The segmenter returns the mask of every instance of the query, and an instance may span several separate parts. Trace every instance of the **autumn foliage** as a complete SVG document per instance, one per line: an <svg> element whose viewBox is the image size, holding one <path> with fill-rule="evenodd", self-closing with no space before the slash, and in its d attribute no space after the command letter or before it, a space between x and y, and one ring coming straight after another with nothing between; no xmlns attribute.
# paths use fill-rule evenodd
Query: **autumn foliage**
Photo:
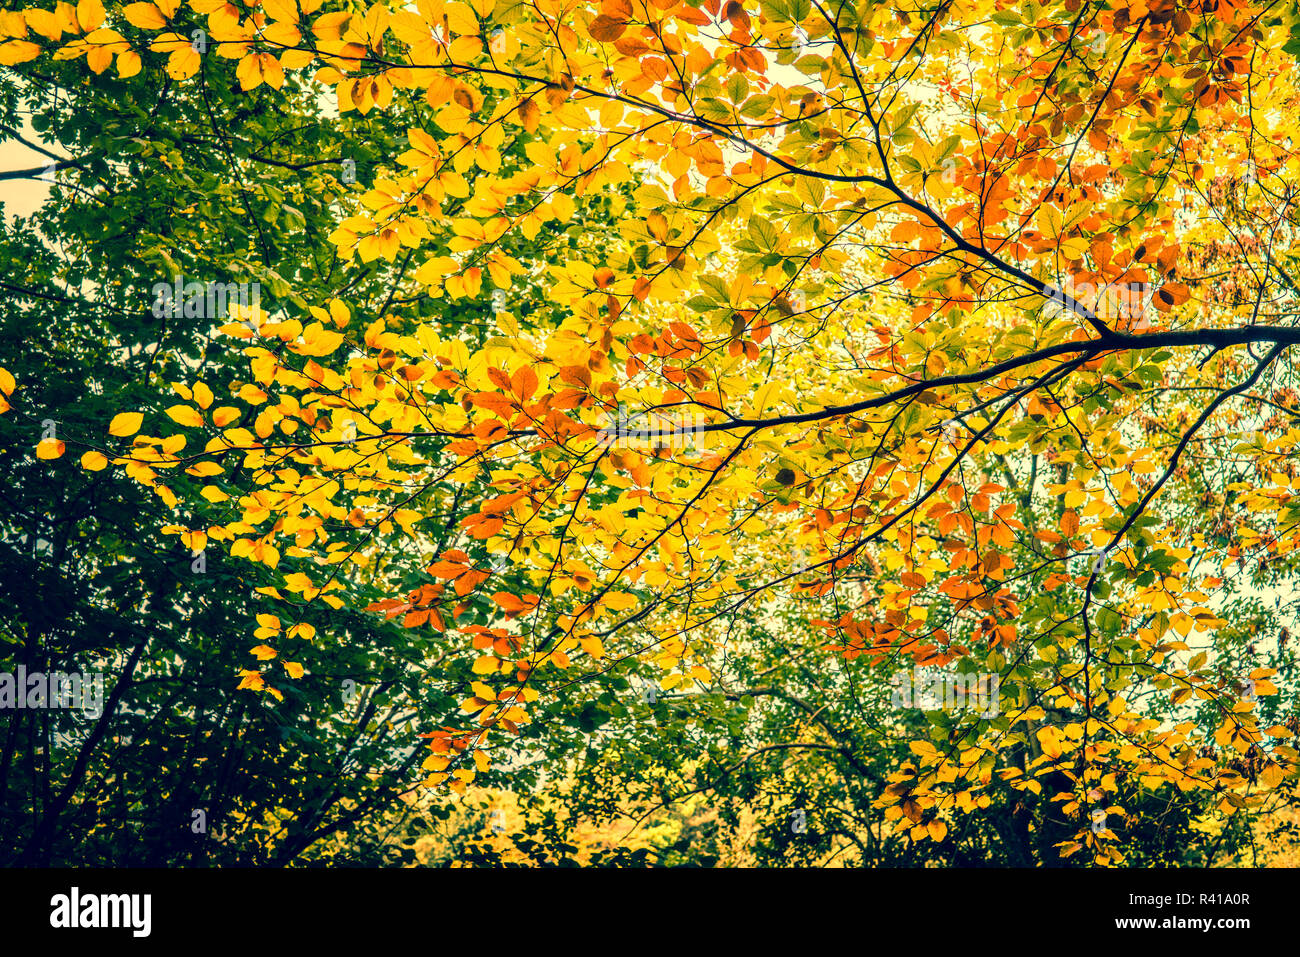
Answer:
<svg viewBox="0 0 1300 957"><path fill-rule="evenodd" d="M360 612L436 636L443 653L424 675L443 694L420 711L424 784L454 790L512 782L512 756L543 744L571 701L582 733L618 737L634 720L596 695L653 687L667 701L754 702L786 676L795 720L699 760L721 767L803 750L853 775L875 768L871 833L911 842L953 842L990 805L1040 814L1024 831L1046 859L1123 864L1145 815L1193 801L1209 842L1225 822L1294 806L1300 764L1294 691L1283 681L1300 523L1295 326L1298 14L1273 2L1153 0L883 4L829 0L502 0L385 2L206 0L112 3L84 0L0 12L0 63L19 68L74 58L92 73L177 85L220 82L210 62L229 61L239 91L309 89L341 117L392 114L406 140L348 184L328 241L350 269L392 269L391 294L380 304L334 295L297 303L288 288L210 323L241 359L218 376L176 381L148 408L122 408L99 436L32 443L51 469L110 470L153 491L175 516L160 532L266 569L246 660L229 662L237 686L273 709L295 683L316 681L317 648L338 638L306 620L308 608ZM889 677L922 667L999 676L997 712L890 709ZM21 407L24 383L0 375L4 406ZM799 788L835 790L818 764Z"/></svg>

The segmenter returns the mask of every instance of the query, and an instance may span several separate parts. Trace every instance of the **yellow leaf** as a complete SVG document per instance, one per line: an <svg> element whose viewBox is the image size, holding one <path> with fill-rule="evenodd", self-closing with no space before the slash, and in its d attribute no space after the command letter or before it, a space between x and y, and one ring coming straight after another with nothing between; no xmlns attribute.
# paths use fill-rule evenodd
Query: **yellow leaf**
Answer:
<svg viewBox="0 0 1300 957"><path fill-rule="evenodd" d="M198 427L204 424L201 414L195 409L189 406L178 404L165 410L167 415L174 421L183 426Z"/></svg>
<svg viewBox="0 0 1300 957"><path fill-rule="evenodd" d="M551 209L554 216L561 221L567 221L571 219L574 213L575 207L573 199L566 193L556 193L551 200Z"/></svg>
<svg viewBox="0 0 1300 957"><path fill-rule="evenodd" d="M325 329L318 323L313 323L304 332L304 345L296 349L300 354L314 356L324 356L333 353L344 341L343 334Z"/></svg>
<svg viewBox="0 0 1300 957"><path fill-rule="evenodd" d="M304 672L304 668L302 664L297 662L283 662L284 666L287 673L294 679L300 679Z"/></svg>
<svg viewBox="0 0 1300 957"><path fill-rule="evenodd" d="M448 48L448 55L453 61L462 62L468 62L474 60L483 50L482 42L476 37L462 36L454 39Z"/></svg>
<svg viewBox="0 0 1300 957"><path fill-rule="evenodd" d="M277 650L265 644L261 644L249 650L259 661L269 660L275 658L278 654Z"/></svg>
<svg viewBox="0 0 1300 957"><path fill-rule="evenodd" d="M0 392L7 396L12 394L16 387L15 381L13 377L7 370L0 368Z"/></svg>
<svg viewBox="0 0 1300 957"><path fill-rule="evenodd" d="M101 28L93 31L85 37L85 41L90 44L103 46L128 47L127 41L117 31L107 28Z"/></svg>
<svg viewBox="0 0 1300 957"><path fill-rule="evenodd" d="M29 61L37 57L41 52L40 46L33 42L25 40L10 40L4 43L0 43L0 65L10 66Z"/></svg>
<svg viewBox="0 0 1300 957"><path fill-rule="evenodd" d="M113 61L113 52L107 47L101 46L92 49L87 52L87 64L95 74L99 74L103 73Z"/></svg>
<svg viewBox="0 0 1300 957"><path fill-rule="evenodd" d="M47 11L36 9L27 9L22 15L30 29L49 39L56 41L60 39L64 31L65 22L53 11ZM15 32L10 35L19 36L24 35L25 31L21 32Z"/></svg>
<svg viewBox="0 0 1300 957"><path fill-rule="evenodd" d="M82 467L89 471L100 471L107 467L108 461L106 457L102 453L95 451L88 451L81 458L80 463Z"/></svg>
<svg viewBox="0 0 1300 957"><path fill-rule="evenodd" d="M274 55L268 53L258 54L259 64L263 82L277 90L283 86L284 80L283 68L280 62Z"/></svg>
<svg viewBox="0 0 1300 957"><path fill-rule="evenodd" d="M336 325L340 328L347 326L351 318L350 309L336 298L329 301L329 314Z"/></svg>
<svg viewBox="0 0 1300 957"><path fill-rule="evenodd" d="M100 0L80 0L76 8L76 19L82 33L88 33L98 28L103 23L105 12Z"/></svg>
<svg viewBox="0 0 1300 957"><path fill-rule="evenodd" d="M237 408L228 406L217 407L212 414L212 420L214 425L218 427L223 427L235 421L240 417L240 413Z"/></svg>
<svg viewBox="0 0 1300 957"><path fill-rule="evenodd" d="M444 7L444 14L449 28L454 34L464 36L472 36L477 35L479 28L478 21L473 11L467 4L455 0Z"/></svg>
<svg viewBox="0 0 1300 957"><path fill-rule="evenodd" d="M143 415L137 412L118 413L110 423L109 434L113 436L124 437L136 434L141 427Z"/></svg>
<svg viewBox="0 0 1300 957"><path fill-rule="evenodd" d="M240 82L241 90L246 91L254 89L263 82L263 74L259 55L255 53L250 53L241 59L236 71L236 75Z"/></svg>
<svg viewBox="0 0 1300 957"><path fill-rule="evenodd" d="M462 131L470 119L470 113L461 104L447 104L435 117L435 123L447 133L454 135Z"/></svg>
<svg viewBox="0 0 1300 957"><path fill-rule="evenodd" d="M180 80L190 77L197 73L200 67L200 54L187 44L183 48L174 50L169 57L166 72L174 80Z"/></svg>
<svg viewBox="0 0 1300 957"><path fill-rule="evenodd" d="M166 20L160 10L152 3L138 2L129 4L123 8L123 14L130 23L138 28L152 30L163 29L166 25Z"/></svg>
<svg viewBox="0 0 1300 957"><path fill-rule="evenodd" d="M128 50L118 55L117 62L118 74L120 78L125 79L136 75L141 72L142 64L141 57L133 51Z"/></svg>
<svg viewBox="0 0 1300 957"><path fill-rule="evenodd" d="M1056 728L1049 726L1040 729L1036 734L1044 753L1049 757L1053 759L1061 757L1063 753L1060 742L1060 734Z"/></svg>
<svg viewBox="0 0 1300 957"><path fill-rule="evenodd" d="M63 442L55 439L42 439L36 447L36 454L38 459L55 459L63 455L65 450L65 446Z"/></svg>
<svg viewBox="0 0 1300 957"><path fill-rule="evenodd" d="M274 20L295 23L299 20L299 13L293 0L263 0L262 5L263 10Z"/></svg>

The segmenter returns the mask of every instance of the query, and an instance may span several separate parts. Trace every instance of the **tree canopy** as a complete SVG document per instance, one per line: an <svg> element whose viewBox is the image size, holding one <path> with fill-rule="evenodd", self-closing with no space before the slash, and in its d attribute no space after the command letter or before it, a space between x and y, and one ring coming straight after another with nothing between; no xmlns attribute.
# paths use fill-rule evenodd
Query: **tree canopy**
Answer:
<svg viewBox="0 0 1300 957"><path fill-rule="evenodd" d="M420 793L443 818L485 790L517 792L536 813L529 850L476 842L467 860L571 857L575 816L636 825L686 801L712 834L660 852L728 862L724 831L760 862L1212 864L1249 851L1259 832L1289 833L1300 768L1292 623L1300 517L1296 172L1300 10L1271 1L843 2L199 0L79 2L0 12L0 60L17 79L3 117L67 152L49 167L0 174L56 178L52 202L5 237L6 326L43 331L1 362L6 462L20 481L1 525L12 576L7 656L30 665L118 656L120 694L76 754L23 767L13 755L39 751L33 717L10 721L0 787L41 796L11 849L29 860L93 852L64 834L108 735L137 722L178 776L185 822L196 800L244 834L226 860L289 860ZM229 780L243 721L280 740L255 757L256 788ZM41 576L67 593L56 603L24 585ZM646 860L622 844L610 860Z"/></svg>

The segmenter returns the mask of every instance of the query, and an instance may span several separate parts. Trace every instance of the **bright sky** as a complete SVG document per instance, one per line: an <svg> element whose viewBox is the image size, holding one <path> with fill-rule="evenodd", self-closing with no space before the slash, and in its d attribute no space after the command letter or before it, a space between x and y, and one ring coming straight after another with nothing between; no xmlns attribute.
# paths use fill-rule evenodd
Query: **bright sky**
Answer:
<svg viewBox="0 0 1300 957"><path fill-rule="evenodd" d="M30 215L49 197L50 185L35 179L15 179L11 180L0 180L0 202L4 207L6 219L11 221L14 217ZM27 169L49 162L48 158L15 139L0 140L0 171ZM48 146L31 129L25 119L22 136L29 141ZM59 153L63 151L52 148L52 152Z"/></svg>

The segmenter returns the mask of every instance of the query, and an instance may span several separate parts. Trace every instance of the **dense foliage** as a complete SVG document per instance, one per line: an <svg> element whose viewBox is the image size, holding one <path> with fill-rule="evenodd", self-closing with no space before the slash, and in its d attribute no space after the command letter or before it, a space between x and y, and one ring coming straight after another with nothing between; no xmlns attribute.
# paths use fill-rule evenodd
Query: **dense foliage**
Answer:
<svg viewBox="0 0 1300 957"><path fill-rule="evenodd" d="M40 211L3 227L0 448L7 476L0 525L3 668L106 674L102 716L39 708L7 712L0 762L0 845L7 860L44 862L1204 865L1258 857L1258 835L1289 843L1299 764L1293 625L1300 492L1295 153L1300 13L1263 0L853 3L815 0L359 2L344 0L81 0L0 12L0 121L50 163L0 177L56 183Z"/></svg>

